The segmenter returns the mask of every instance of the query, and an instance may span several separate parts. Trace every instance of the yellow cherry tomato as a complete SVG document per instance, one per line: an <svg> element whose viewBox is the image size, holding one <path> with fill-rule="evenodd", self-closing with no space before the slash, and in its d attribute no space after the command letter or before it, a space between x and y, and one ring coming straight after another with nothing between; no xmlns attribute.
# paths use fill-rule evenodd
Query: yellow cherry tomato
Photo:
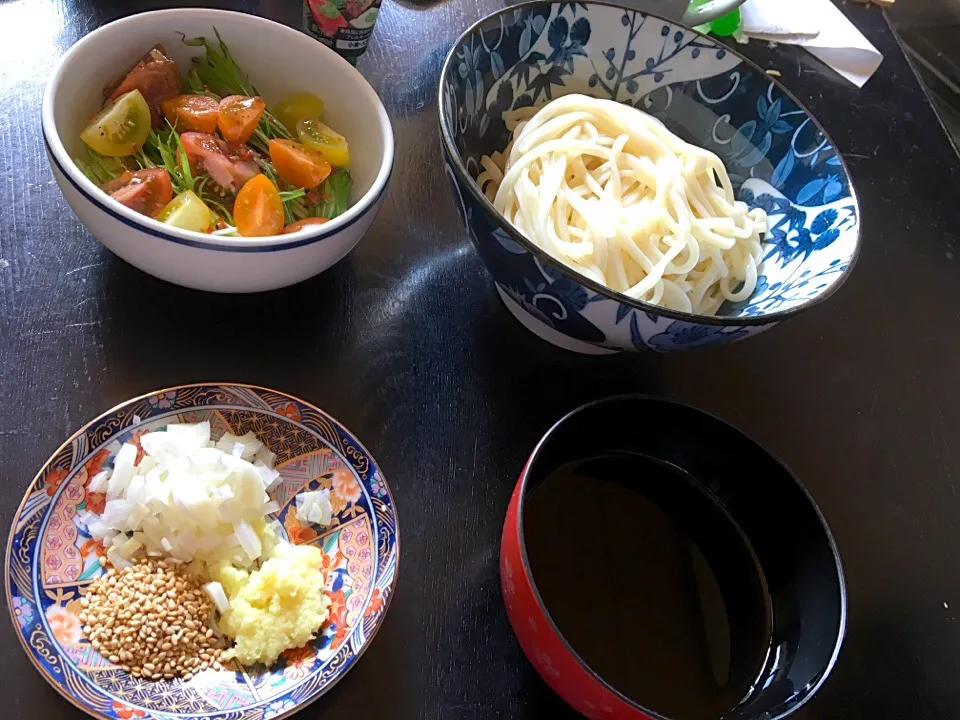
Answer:
<svg viewBox="0 0 960 720"><path fill-rule="evenodd" d="M322 116L324 107L322 99L310 93L304 92L291 95L271 107L272 112L286 127L291 134L297 134L296 126L299 121L305 119L317 119Z"/></svg>
<svg viewBox="0 0 960 720"><path fill-rule="evenodd" d="M278 190L266 175L258 174L244 184L236 197L233 213L234 219L239 235L246 237L260 237L280 234L284 226L284 214L282 201Z"/></svg>
<svg viewBox="0 0 960 720"><path fill-rule="evenodd" d="M204 232L208 230L211 224L211 214L209 209L203 201L192 191L188 190L180 194L164 207L156 217L159 221L181 229L199 232Z"/></svg>
<svg viewBox="0 0 960 720"><path fill-rule="evenodd" d="M349 148L346 138L338 133L318 119L308 120L300 120L297 126L297 134L301 143L306 146L322 153L331 164L336 167L342 167L350 164L350 155Z"/></svg>
<svg viewBox="0 0 960 720"><path fill-rule="evenodd" d="M95 151L105 156L119 157L131 155L138 151L146 140L151 130L151 115L149 107L139 90L135 89L121 96L98 113L80 134L81 139Z"/></svg>

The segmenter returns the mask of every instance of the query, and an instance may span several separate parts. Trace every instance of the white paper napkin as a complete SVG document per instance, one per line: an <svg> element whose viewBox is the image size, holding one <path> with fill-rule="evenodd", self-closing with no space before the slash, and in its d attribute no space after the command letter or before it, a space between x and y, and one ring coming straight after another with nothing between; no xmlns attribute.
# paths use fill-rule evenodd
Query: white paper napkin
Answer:
<svg viewBox="0 0 960 720"><path fill-rule="evenodd" d="M805 48L844 77L861 88L882 62L882 56L850 22L830 0L748 0L741 8L741 33L747 38L799 45Z"/></svg>

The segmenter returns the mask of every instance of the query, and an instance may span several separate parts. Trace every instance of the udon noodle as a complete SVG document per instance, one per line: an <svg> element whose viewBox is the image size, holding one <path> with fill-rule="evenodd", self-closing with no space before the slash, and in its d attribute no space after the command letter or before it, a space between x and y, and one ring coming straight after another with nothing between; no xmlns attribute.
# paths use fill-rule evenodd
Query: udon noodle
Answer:
<svg viewBox="0 0 960 720"><path fill-rule="evenodd" d="M482 157L478 183L499 212L533 243L577 272L631 298L694 314L714 315L726 299L735 302L747 299L756 289L762 235L766 230L766 214L735 199L726 169L715 154L681 140L654 117L627 105L580 95L567 95L538 108L527 108L503 114L513 138L504 152Z"/></svg>

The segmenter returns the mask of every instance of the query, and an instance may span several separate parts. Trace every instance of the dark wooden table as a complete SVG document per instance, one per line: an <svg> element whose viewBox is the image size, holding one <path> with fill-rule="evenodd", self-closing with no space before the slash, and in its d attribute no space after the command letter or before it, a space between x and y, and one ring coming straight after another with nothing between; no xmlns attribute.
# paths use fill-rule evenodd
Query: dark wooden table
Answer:
<svg viewBox="0 0 960 720"><path fill-rule="evenodd" d="M2 0L0 6L0 165L7 180L0 185L0 484L0 525L8 527L24 487L44 460L74 428L120 401L155 388L194 381L233 380L277 387L313 401L343 421L373 450L393 489L402 519L403 553L398 593L375 644L345 680L300 718L566 718L572 716L538 678L512 637L501 600L496 561L503 513L517 473L540 434L564 412L587 400L625 391L654 392L693 403L732 421L787 462L811 490L834 529L849 580L849 631L836 671L802 718L941 720L960 717L960 253L960 165L881 12L853 5L844 9L886 57L876 76L859 92L800 50L751 44L745 52L771 69L820 117L849 162L861 200L864 251L850 280L831 301L766 334L728 348L664 356L580 357L545 345L510 318L461 228L441 171L436 104L438 74L444 55L461 30L502 1L385 2L371 48L358 65L380 93L392 118L397 142L395 174L376 223L351 256L323 275L293 288L261 296L223 297L184 290L146 276L111 255L87 233L65 204L42 155L39 115L41 91L57 57L86 32L125 13L181 4L124 0ZM31 668L5 619L0 621L0 718L80 718ZM298 24L300 0L213 3ZM255 332L238 336L236 318Z"/></svg>

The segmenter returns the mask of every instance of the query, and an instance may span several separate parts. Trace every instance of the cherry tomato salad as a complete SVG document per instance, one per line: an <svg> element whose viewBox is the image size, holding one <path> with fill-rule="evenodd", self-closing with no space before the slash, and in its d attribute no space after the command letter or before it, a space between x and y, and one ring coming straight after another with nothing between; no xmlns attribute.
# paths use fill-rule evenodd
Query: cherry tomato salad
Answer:
<svg viewBox="0 0 960 720"><path fill-rule="evenodd" d="M294 94L269 109L214 28L216 44L203 37L182 40L187 45L204 48L204 53L193 58L184 81L178 67L160 44L152 48L120 80L105 91L105 105L80 134L86 153L75 161L87 177L118 202L135 211L181 229L220 235L259 237L291 233L334 218L345 211L352 186L348 140L323 122L323 100L309 93Z"/></svg>

